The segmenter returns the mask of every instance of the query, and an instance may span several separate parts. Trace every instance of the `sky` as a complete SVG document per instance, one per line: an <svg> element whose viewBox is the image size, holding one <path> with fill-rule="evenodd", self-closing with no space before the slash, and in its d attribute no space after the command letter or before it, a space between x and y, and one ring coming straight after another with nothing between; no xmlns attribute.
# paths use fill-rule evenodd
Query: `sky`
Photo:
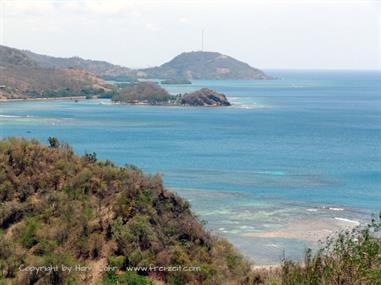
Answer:
<svg viewBox="0 0 381 285"><path fill-rule="evenodd" d="M130 67L145 67L159 65L169 60L183 51L202 50L202 30L204 30L204 50L221 52L246 62L255 67L266 69L381 69L381 0L321 0L317 1L311 0L275 0L260 1L250 0L88 0L0 0L0 44L45 54L64 57L79 56L88 59L106 60L113 63Z"/></svg>

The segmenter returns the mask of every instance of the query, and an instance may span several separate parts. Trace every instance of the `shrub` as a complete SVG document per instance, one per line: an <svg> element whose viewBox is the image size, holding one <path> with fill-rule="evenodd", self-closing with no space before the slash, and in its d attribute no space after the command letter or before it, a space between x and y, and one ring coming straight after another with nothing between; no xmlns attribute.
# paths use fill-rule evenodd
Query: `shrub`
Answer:
<svg viewBox="0 0 381 285"><path fill-rule="evenodd" d="M121 285L153 285L153 283L146 277L141 276L134 272L127 272L118 276L116 274L108 272L103 277L103 285L112 285L116 284Z"/></svg>
<svg viewBox="0 0 381 285"><path fill-rule="evenodd" d="M381 211L379 217L372 219L371 223L364 228L358 227L352 230L347 230L340 233L336 236L328 238L316 254L312 254L310 250L306 252L304 264L297 263L287 260L282 263L282 284L287 285L301 284L334 285L348 284L355 285L370 285L381 284L381 239L380 235L381 225Z"/></svg>
<svg viewBox="0 0 381 285"><path fill-rule="evenodd" d="M36 232L38 228L39 225L36 219L32 218L28 218L26 221L24 226L21 231L20 238L21 243L24 247L29 248L38 243L38 238L37 240Z"/></svg>
<svg viewBox="0 0 381 285"><path fill-rule="evenodd" d="M59 140L55 137L49 137L48 140L49 144L51 148L58 148L60 144Z"/></svg>

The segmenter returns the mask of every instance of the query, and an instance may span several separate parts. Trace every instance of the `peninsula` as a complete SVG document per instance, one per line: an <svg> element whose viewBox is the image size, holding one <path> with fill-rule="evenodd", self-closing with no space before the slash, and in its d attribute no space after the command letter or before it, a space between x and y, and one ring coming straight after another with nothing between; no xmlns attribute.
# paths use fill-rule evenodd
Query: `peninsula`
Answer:
<svg viewBox="0 0 381 285"><path fill-rule="evenodd" d="M116 102L132 104L165 105L170 106L208 106L212 107L227 106L231 105L224 94L215 91L207 88L203 88L194 92L176 95L170 95L164 88L160 87L157 83L146 81L127 85L118 90L118 95L112 96L112 101Z"/></svg>

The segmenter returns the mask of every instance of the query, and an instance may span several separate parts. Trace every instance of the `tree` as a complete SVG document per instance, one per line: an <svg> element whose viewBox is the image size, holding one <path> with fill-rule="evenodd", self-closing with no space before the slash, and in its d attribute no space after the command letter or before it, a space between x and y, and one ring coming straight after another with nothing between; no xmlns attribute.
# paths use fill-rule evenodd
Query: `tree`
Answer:
<svg viewBox="0 0 381 285"><path fill-rule="evenodd" d="M59 140L55 137L49 137L48 140L49 144L51 148L57 148L61 145L60 144Z"/></svg>
<svg viewBox="0 0 381 285"><path fill-rule="evenodd" d="M89 163L93 163L97 162L97 160L96 153L94 152L92 153L85 153L85 157L86 159Z"/></svg>

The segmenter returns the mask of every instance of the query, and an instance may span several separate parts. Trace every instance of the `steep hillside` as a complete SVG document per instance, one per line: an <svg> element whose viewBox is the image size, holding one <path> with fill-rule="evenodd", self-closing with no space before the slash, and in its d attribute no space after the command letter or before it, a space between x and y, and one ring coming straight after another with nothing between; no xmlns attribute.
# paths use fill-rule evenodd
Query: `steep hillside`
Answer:
<svg viewBox="0 0 381 285"><path fill-rule="evenodd" d="M111 86L93 74L81 69L67 68L45 68L41 67L34 61L19 50L2 46L0 46L0 99L36 97L47 97L74 96L83 95L82 92L89 93L93 92L100 92L96 90L103 90L102 92L111 90Z"/></svg>
<svg viewBox="0 0 381 285"><path fill-rule="evenodd" d="M232 284L253 284L249 272L249 264L225 241L214 237L204 230L201 224L193 215L187 202L165 189L159 176L147 176L134 166L118 167L109 161L97 161L95 154L87 154L81 157L74 154L71 148L66 145L60 145L57 139L49 138L50 148L33 141L12 138L0 141L0 284L142 284L151 284L151 280L161 280L168 284L208 284L213 285ZM62 270L62 265L74 269L70 272ZM164 266L168 269L163 271L153 266ZM41 268L38 272L32 268ZM152 265L151 269L143 268Z"/></svg>
<svg viewBox="0 0 381 285"><path fill-rule="evenodd" d="M229 56L214 52L205 52L199 51L197 52L188 52L180 54L170 61L158 67L143 69L137 74L149 78L160 78L164 79L169 78L205 79L213 80L214 79L255 79L257 80L272 79L272 78L259 69L254 68L243 62L237 60Z"/></svg>

